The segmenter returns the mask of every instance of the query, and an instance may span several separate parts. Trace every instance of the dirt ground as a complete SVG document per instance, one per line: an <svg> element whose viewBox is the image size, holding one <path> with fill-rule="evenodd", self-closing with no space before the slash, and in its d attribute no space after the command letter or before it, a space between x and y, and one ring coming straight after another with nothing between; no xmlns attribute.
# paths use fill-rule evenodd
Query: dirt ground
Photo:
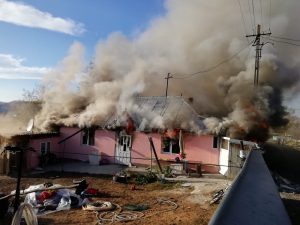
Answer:
<svg viewBox="0 0 300 225"><path fill-rule="evenodd" d="M89 187L98 189L101 193L99 198L93 198L94 201L99 200L109 201L122 207L126 204L147 204L151 208L142 212L146 215L138 220L127 222L128 225L135 224L177 225L186 224L184 225L195 224L202 225L207 224L217 207L217 205L210 205L211 194L225 187L228 181L221 179L204 179L197 183L184 183L180 182L163 184L159 181L151 184L136 186L136 190L132 190L132 184L125 184L113 182L111 177L101 177L97 176L66 174L47 174L40 177L28 177L22 178L21 186L23 190L31 185L41 184L45 182L51 182L55 184L67 185L71 185L74 179L86 179L89 184ZM85 211L80 208L57 212L38 217L39 225L91 225L97 224L96 213L89 211ZM6 176L0 176L0 192L7 193L15 189L16 179ZM178 205L177 209L166 212L161 211L169 207L165 205L153 204L158 199L166 199L170 200ZM4 225L9 223L1 221ZM118 222L113 223L118 225Z"/></svg>

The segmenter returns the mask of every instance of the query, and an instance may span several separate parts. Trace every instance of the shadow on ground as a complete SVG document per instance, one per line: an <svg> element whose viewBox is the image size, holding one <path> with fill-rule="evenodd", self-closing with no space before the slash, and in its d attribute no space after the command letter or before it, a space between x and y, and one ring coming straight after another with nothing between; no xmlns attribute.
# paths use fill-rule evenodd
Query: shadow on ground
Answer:
<svg viewBox="0 0 300 225"><path fill-rule="evenodd" d="M300 159L300 151L291 147L282 145L270 144L268 143L263 146L264 152L265 150L264 157L265 161L271 172L273 172L290 181L294 184L300 184L300 169L299 165ZM293 225L300 225L300 194L281 192L280 195L283 202Z"/></svg>
<svg viewBox="0 0 300 225"><path fill-rule="evenodd" d="M293 182L299 183L300 185L300 169L299 165L300 159L300 151L296 149L294 149L288 146L271 144L267 143L269 144L262 145L265 152L264 157L265 160L267 165L270 170L277 173Z"/></svg>

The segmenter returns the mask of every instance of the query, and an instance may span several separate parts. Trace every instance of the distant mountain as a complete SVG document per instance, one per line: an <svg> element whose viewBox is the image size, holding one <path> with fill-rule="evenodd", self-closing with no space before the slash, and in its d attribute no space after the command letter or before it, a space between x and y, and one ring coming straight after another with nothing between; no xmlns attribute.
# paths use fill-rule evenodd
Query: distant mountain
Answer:
<svg viewBox="0 0 300 225"><path fill-rule="evenodd" d="M6 113L14 109L18 106L22 105L23 104L27 104L27 102L21 101L12 101L10 102L0 102L0 113Z"/></svg>
<svg viewBox="0 0 300 225"><path fill-rule="evenodd" d="M5 102L0 102L0 114L4 114L10 112L12 112L17 115L18 114L22 114L25 112L34 115L40 110L41 106L41 102L35 102L21 101L15 100L17 101Z"/></svg>
<svg viewBox="0 0 300 225"><path fill-rule="evenodd" d="M4 113L8 112L10 107L10 103L2 102L0 102L0 113Z"/></svg>

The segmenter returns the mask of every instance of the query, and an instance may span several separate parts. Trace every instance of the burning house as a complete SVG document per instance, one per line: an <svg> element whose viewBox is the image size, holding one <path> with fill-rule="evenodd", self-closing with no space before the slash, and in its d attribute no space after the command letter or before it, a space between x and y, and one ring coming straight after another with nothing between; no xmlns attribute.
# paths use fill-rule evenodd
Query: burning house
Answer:
<svg viewBox="0 0 300 225"><path fill-rule="evenodd" d="M80 128L77 126L60 126L57 132L45 132L41 133L31 132L13 136L14 141L36 150L34 151L26 152L25 160L27 169L32 169L40 165L51 161L51 158L66 160L70 159L88 162L95 165L108 164L121 164L129 166L149 166L156 163L153 152L150 145L149 137L151 137L155 151L160 162L165 165L181 162L185 165L186 172L195 165L201 165L204 171L216 173L221 172L224 176L232 172L227 169L235 163L234 167L238 168L242 166L242 158L233 158L243 147L239 146L239 140L214 135L210 134L204 123L205 118L199 116L187 101L182 97L171 96L165 97L156 96L148 97L137 96L133 102L130 110L126 110L122 113L112 115L104 122L95 126ZM252 142L243 142L248 151L256 144Z"/></svg>
<svg viewBox="0 0 300 225"><path fill-rule="evenodd" d="M148 136L152 137L160 158L167 160L172 159L183 150L186 155L186 160L219 165L219 154L214 136L226 136L230 138L258 142L267 140L269 129L287 124L285 108L282 103L285 95L293 96L299 90L299 65L298 58L282 49L275 50L269 45L264 46L264 50L261 54L259 84L253 88L254 59L248 56L254 53L251 47L253 39L246 43L240 29L240 21L232 6L226 2L222 3L195 1L185 1L175 0L165 2L166 12L153 20L145 30L130 38L119 32L113 33L97 44L92 62L87 64L84 59L84 47L78 42L74 42L67 55L56 68L44 77L42 83L43 87L38 112L34 113L35 132L47 133L55 128L59 129L59 136L50 139L30 136L30 145L39 151L57 153L60 157L87 160L90 154L99 156L99 162L110 163L115 160L125 164L135 164L146 163L150 153ZM277 30L280 34L292 29L286 23L288 18L278 12L273 15L278 25ZM169 83L168 97L135 97L138 96L156 96L164 93L165 83L165 75L170 73L171 77ZM13 117L9 122L5 117L2 124L6 131L16 126ZM188 103L179 97L169 97L179 95L190 97L193 101ZM37 166L37 162L33 160L31 167ZM65 139L77 132L72 138ZM279 5L288 5L281 1ZM266 29L262 26L262 32Z"/></svg>
<svg viewBox="0 0 300 225"><path fill-rule="evenodd" d="M208 134L202 118L198 116L191 106L185 101L183 97L169 97L137 97L131 110L127 110L122 114L114 114L108 120L97 126L82 129L77 127L60 126L59 131L59 135L53 135L53 133L37 134L24 134L29 140L28 145L37 150L37 152L28 154L27 167L32 168L38 166L40 157L49 153L55 154L58 157L87 161L96 160L96 164L100 164L115 163L129 165L143 165L149 166L154 159L150 147L148 137L152 137L159 161L173 163L182 157L191 164L196 163L215 165L205 169L214 172L218 171L219 158L218 143L217 137Z"/></svg>

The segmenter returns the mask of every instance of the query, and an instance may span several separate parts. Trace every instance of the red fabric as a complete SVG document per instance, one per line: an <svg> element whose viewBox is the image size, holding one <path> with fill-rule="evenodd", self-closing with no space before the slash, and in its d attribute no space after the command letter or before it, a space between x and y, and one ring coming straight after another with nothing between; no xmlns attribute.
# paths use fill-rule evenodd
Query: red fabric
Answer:
<svg viewBox="0 0 300 225"><path fill-rule="evenodd" d="M97 195L98 194L98 190L93 188L89 188L85 190L85 193L93 195Z"/></svg>
<svg viewBox="0 0 300 225"><path fill-rule="evenodd" d="M43 191L39 197L36 198L40 201L43 201L52 197L57 193L54 191Z"/></svg>

